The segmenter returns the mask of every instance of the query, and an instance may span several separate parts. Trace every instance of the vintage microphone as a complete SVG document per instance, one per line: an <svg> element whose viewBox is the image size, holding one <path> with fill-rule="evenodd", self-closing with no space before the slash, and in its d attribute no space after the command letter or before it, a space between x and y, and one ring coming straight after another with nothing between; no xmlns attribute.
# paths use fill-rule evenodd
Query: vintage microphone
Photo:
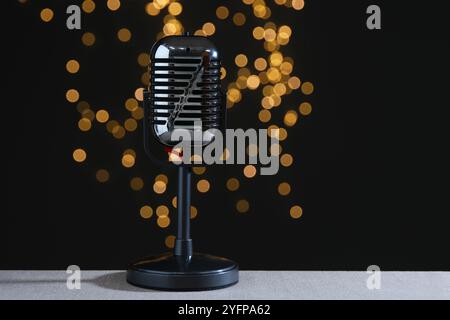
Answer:
<svg viewBox="0 0 450 320"><path fill-rule="evenodd" d="M191 136L193 143L203 148L215 140L215 133L205 132L209 129L225 130L226 109L220 83L220 60L217 49L208 38L186 34L182 36L172 36L163 38L153 45L150 55L150 75L151 79L148 90L144 92L144 145L146 153L156 165L174 165L167 156L180 141L172 138L174 131L178 129L186 130ZM173 253L167 253L138 260L131 265L127 272L127 281L135 286L165 290L206 290L226 287L238 283L238 265L231 260L206 254L194 253L190 232L191 164L178 164L177 234ZM200 141L196 141L194 131L198 129L194 126L201 120L201 132L205 133Z"/></svg>

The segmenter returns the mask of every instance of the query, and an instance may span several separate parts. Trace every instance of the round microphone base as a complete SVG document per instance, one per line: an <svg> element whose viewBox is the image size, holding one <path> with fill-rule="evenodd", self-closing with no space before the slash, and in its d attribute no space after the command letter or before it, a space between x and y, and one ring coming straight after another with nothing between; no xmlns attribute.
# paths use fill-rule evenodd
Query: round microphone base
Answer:
<svg viewBox="0 0 450 320"><path fill-rule="evenodd" d="M239 269L236 263L228 259L205 254L195 253L188 259L169 253L142 259L132 264L127 272L127 282L135 286L152 289L174 291L188 291L211 290L223 288L236 284L239 278Z"/></svg>

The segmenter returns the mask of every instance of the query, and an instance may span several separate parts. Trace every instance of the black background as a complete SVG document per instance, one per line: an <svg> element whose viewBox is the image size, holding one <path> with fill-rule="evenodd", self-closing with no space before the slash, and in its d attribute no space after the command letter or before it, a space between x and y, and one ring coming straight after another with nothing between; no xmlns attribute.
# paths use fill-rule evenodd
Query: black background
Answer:
<svg viewBox="0 0 450 320"><path fill-rule="evenodd" d="M443 110L447 109L449 39L446 12L439 1L355 1L309 0L301 12L278 6L268 0L275 24L289 24L295 33L292 42L283 52L296 60L295 74L314 83L316 89L312 98L313 114L290 132L284 148L296 158L295 166L283 170L275 177L258 177L257 181L242 179L238 196L224 190L226 177L241 175L242 167L209 167L205 177L214 182L211 191L205 195L195 194L193 202L199 209L199 216L192 225L197 251L226 256L239 262L242 269L363 270L374 263L384 270L450 270L447 155L447 125ZM88 133L80 133L76 125L79 116L74 107L64 99L65 91L73 86L95 107L107 106L115 118L124 117L123 101L133 95L143 71L136 64L137 53L148 51L162 25L161 18L149 18L144 11L145 1L123 1L119 14L111 15L97 0L97 10L90 16L83 15L83 31L68 31L65 27L65 7L70 3L62 1L30 1L26 6L10 0L2 13L7 25L3 42L6 87L2 97L2 136L7 207L1 213L0 269L59 269L75 263L83 269L124 269L130 260L152 252L162 252L168 232L139 217L139 208L144 204L168 204L175 191L174 169L163 169L170 179L168 194L156 197L147 183L145 191L137 193L129 189L130 172L120 167L120 154L129 146L138 151L138 162L130 174L151 178L160 171L144 159L140 131L117 142L103 129L95 128ZM212 39L221 50L225 66L232 67L235 54L245 52L252 59L262 55L262 43L250 39L251 28L264 23L252 16L247 6L237 1L193 1L185 5L181 19L186 29L195 30L208 20L217 23L215 8L224 3L232 12L243 11L249 20L241 29L230 23L222 24ZM229 111L229 128L257 126L258 95L246 92L242 103ZM382 31L370 31L365 27L366 9L372 3L382 7ZM72 158L72 150L81 145L89 151L89 164L76 165ZM128 27L133 33L132 42L126 46L113 37L120 27ZM108 184L100 185L95 181L95 170L105 166L113 173ZM68 75L64 66L69 57L78 59L83 67L77 76ZM97 37L95 49L83 47L79 38L84 31L93 31ZM250 201L251 211L245 215L234 212L234 202L242 196ZM288 180L294 189L286 199L276 195L276 184ZM51 23L43 24L38 13L47 5L57 14ZM289 217L289 208L298 202L304 207L304 216L297 221ZM293 94L285 102L296 107L301 99ZM282 112L274 118L281 124Z"/></svg>

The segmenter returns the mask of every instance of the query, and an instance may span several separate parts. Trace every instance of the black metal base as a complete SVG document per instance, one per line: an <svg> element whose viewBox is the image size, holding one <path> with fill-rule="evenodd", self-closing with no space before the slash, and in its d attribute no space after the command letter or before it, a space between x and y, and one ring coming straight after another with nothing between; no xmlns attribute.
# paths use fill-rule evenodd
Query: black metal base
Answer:
<svg viewBox="0 0 450 320"><path fill-rule="evenodd" d="M190 291L219 289L233 285L238 282L239 274L239 269L236 263L227 259L204 254L194 253L189 260L184 259L180 256L175 256L171 253L167 253L161 255L145 258L134 263L130 267L127 272L127 281L131 284L140 287L162 290L177 291Z"/></svg>

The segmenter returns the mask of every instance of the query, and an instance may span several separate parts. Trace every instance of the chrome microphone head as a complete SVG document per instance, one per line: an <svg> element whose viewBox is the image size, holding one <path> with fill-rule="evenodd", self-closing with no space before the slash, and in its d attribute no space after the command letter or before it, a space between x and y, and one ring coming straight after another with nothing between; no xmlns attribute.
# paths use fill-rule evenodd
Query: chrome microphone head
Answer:
<svg viewBox="0 0 450 320"><path fill-rule="evenodd" d="M221 130L224 123L225 113L224 96L221 91L220 78L221 63L217 49L207 37L188 36L172 36L163 38L153 45L150 55L150 82L148 90L144 96L144 105L146 117L146 136L151 131L158 141L171 148L181 141L172 138L172 133L177 129L184 129L190 133L193 144L200 144L204 146L214 140L214 133L205 131L212 128ZM200 129L196 126L200 121L203 135L201 142L195 140L198 135L194 135L194 129Z"/></svg>

